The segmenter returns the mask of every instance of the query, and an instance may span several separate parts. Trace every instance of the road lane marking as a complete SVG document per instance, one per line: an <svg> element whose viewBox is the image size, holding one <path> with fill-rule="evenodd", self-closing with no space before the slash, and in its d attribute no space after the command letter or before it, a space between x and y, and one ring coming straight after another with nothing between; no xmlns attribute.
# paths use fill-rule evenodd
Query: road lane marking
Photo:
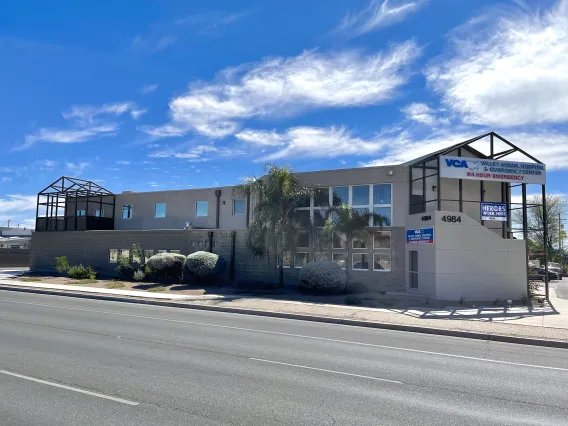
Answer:
<svg viewBox="0 0 568 426"><path fill-rule="evenodd" d="M313 370L330 373L361 378L374 380L397 384L403 384L403 382L375 377L338 371L325 369L306 366L275 361L263 359L253 358L249 358L250 360L281 365L299 368Z"/></svg>
<svg viewBox="0 0 568 426"><path fill-rule="evenodd" d="M565 368L528 364L474 357L444 353L414 349L375 344L312 336L263 330L223 325L205 323L193 321L170 319L139 315L96 310L55 305L16 301L0 299L0 302L4 302L61 309L96 313L136 318L178 323L195 325L244 331L301 338L308 339L369 347L407 352L462 359L492 363L516 366L568 372L568 368ZM215 311L206 311L210 313ZM232 314L236 316L241 314Z"/></svg>
<svg viewBox="0 0 568 426"><path fill-rule="evenodd" d="M80 393L101 398L117 402L128 405L135 406L140 404L137 402L115 397L99 393L73 387L40 379L24 375L19 374L4 370L0 370L0 374L11 376L39 383Z"/></svg>

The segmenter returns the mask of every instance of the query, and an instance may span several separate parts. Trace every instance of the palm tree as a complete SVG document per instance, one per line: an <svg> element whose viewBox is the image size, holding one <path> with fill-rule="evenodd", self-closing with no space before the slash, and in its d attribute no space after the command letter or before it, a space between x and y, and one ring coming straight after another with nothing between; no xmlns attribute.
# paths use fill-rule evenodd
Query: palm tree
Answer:
<svg viewBox="0 0 568 426"><path fill-rule="evenodd" d="M235 193L241 196L250 196L255 204L252 217L247 233L247 246L256 257L270 257L270 252L277 252L279 259L279 286L284 287L283 261L284 253L289 250L293 251L297 234L302 230L311 229L311 223L309 218L299 212L297 208L303 206L303 202L311 196L314 190L301 184L290 167L280 167L268 164L265 168L267 175L261 178L251 178L234 188Z"/></svg>
<svg viewBox="0 0 568 426"><path fill-rule="evenodd" d="M371 220L373 222L373 226L381 228L384 226L390 226L390 218L373 212L361 211L346 204L339 204L341 205L329 208L326 215L327 219L324 226L324 233L325 239L333 244L333 239L334 233L345 236L347 248L347 253L346 270L348 282L350 281L350 269L352 261L352 246L354 238L359 238L365 240L372 234L369 229Z"/></svg>

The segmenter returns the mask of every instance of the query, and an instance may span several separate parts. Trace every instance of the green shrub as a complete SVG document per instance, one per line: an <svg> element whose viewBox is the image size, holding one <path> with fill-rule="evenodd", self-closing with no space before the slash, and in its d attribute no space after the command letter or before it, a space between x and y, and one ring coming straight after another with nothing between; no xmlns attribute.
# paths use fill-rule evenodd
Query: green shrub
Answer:
<svg viewBox="0 0 568 426"><path fill-rule="evenodd" d="M113 289L124 288L125 286L125 284L119 281L113 281L105 283L105 287L108 289Z"/></svg>
<svg viewBox="0 0 568 426"><path fill-rule="evenodd" d="M147 290L149 292L162 292L167 290L167 288L162 286L155 286L157 287L152 287Z"/></svg>
<svg viewBox="0 0 568 426"><path fill-rule="evenodd" d="M146 266L150 273L150 277L156 279L169 280L167 279L181 280L183 273L183 267L186 257L180 254L170 253L161 253L153 256L148 259Z"/></svg>
<svg viewBox="0 0 568 426"><path fill-rule="evenodd" d="M85 266L81 264L70 267L67 274L69 278L78 279L88 279L92 280L96 279L96 272L89 266Z"/></svg>
<svg viewBox="0 0 568 426"><path fill-rule="evenodd" d="M146 277L146 275L144 271L140 270L136 270L133 274L133 279L136 281L143 281Z"/></svg>
<svg viewBox="0 0 568 426"><path fill-rule="evenodd" d="M60 273L67 273L69 270L70 266L68 262L68 260L66 256L60 256L62 257L57 257L55 258L56 264L56 270Z"/></svg>
<svg viewBox="0 0 568 426"><path fill-rule="evenodd" d="M132 280L134 272L134 268L131 264L128 258L124 256L119 256L117 265L116 270L118 272L120 280Z"/></svg>
<svg viewBox="0 0 568 426"><path fill-rule="evenodd" d="M322 293L341 293L345 291L347 280L347 274L340 266L332 262L323 260L309 263L302 268L299 275L299 286L301 290Z"/></svg>
<svg viewBox="0 0 568 426"><path fill-rule="evenodd" d="M214 280L216 276L222 274L226 268L226 261L220 256L214 253L199 251L189 255L186 260L184 266L184 273L188 274L198 282L204 282Z"/></svg>

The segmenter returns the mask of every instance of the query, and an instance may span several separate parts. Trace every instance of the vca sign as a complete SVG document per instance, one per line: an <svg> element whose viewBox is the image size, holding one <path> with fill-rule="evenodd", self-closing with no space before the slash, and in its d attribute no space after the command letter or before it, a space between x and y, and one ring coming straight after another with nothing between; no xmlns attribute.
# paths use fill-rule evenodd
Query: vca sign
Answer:
<svg viewBox="0 0 568 426"><path fill-rule="evenodd" d="M450 178L465 179L483 181L491 181L532 184L546 184L546 165L538 163L526 163L496 160L479 158L470 158L447 156L440 156L440 177L445 178Z"/></svg>

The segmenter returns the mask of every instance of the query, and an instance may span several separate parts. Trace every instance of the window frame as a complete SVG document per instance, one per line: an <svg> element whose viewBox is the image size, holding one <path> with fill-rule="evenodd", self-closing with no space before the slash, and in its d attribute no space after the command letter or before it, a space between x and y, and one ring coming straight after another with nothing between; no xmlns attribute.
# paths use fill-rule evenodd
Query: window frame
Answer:
<svg viewBox="0 0 568 426"><path fill-rule="evenodd" d="M233 199L232 208L232 215L235 216L245 216L246 214L246 200L244 199ZM235 204L237 202L242 202L243 206L243 210L242 214L238 214L236 213Z"/></svg>
<svg viewBox="0 0 568 426"><path fill-rule="evenodd" d="M344 266L340 268L346 271L348 260L347 254L344 250L343 252L332 252L331 261L339 265L335 259L333 258L337 255L342 255L344 258Z"/></svg>
<svg viewBox="0 0 568 426"><path fill-rule="evenodd" d="M120 250L118 249L109 249L109 263L118 263L119 256ZM111 257L112 252L114 252L116 253L115 260L112 260L112 255Z"/></svg>
<svg viewBox="0 0 568 426"><path fill-rule="evenodd" d="M209 203L208 201L200 200L199 201L195 201L195 217L207 217L209 216L208 211L209 210L208 207ZM205 203L207 206L207 210L205 215L202 215L198 214L198 205L201 203Z"/></svg>
<svg viewBox="0 0 568 426"><path fill-rule="evenodd" d="M308 264L310 260L309 261L310 256L309 255L309 251L296 251L294 254L294 260L293 258L294 267L295 269L299 269L303 268L304 265ZM305 255L305 261L303 265L301 266L297 266L296 262L298 254L299 255Z"/></svg>
<svg viewBox="0 0 568 426"><path fill-rule="evenodd" d="M119 249L119 258L122 257L127 257L123 255L123 252L127 252L128 254L128 260L130 263L131 259L131 250L129 249Z"/></svg>
<svg viewBox="0 0 568 426"><path fill-rule="evenodd" d="M121 218L127 220L132 219L133 215L133 205L131 204L124 204L122 207L122 211ZM126 207L128 207L128 217L124 217L125 206Z"/></svg>
<svg viewBox="0 0 568 426"><path fill-rule="evenodd" d="M286 265L282 264L283 268L291 268L293 260L291 256L291 252L283 252L284 257L286 257L286 254L289 259L290 259L290 263ZM280 253L278 253L277 258L277 266L281 266L280 265L283 259L280 258Z"/></svg>
<svg viewBox="0 0 568 426"><path fill-rule="evenodd" d="M95 209L95 217L104 217L104 209Z"/></svg>
<svg viewBox="0 0 568 426"><path fill-rule="evenodd" d="M367 252L354 252L356 253L352 253L351 266L351 270L354 271L368 271L370 270L369 265L369 253ZM354 258L354 256L366 256L367 258L367 265L368 265L366 269L362 268L354 268L355 263ZM363 260L360 262L363 263Z"/></svg>
<svg viewBox="0 0 568 426"><path fill-rule="evenodd" d="M167 212L167 203L165 202L159 202L154 204L154 218L161 219L166 218ZM158 205L163 205L164 207L164 209L163 216L157 216L157 209Z"/></svg>
<svg viewBox="0 0 568 426"><path fill-rule="evenodd" d="M389 230L385 230L379 231L377 230L373 232L373 242L372 246L373 250L386 250L390 251L392 248L392 232ZM375 235L381 233L388 233L389 235L389 247L376 247L375 244Z"/></svg>
<svg viewBox="0 0 568 426"><path fill-rule="evenodd" d="M373 271L376 272L392 272L393 267L393 263L392 254L389 250L384 252L375 252L374 251L372 260L373 262ZM377 256L378 255L384 255L389 256L390 262L390 267L387 271L387 269L375 269L375 256Z"/></svg>
<svg viewBox="0 0 568 426"><path fill-rule="evenodd" d="M86 215L86 209L76 209L76 216L79 217L85 217Z"/></svg>

